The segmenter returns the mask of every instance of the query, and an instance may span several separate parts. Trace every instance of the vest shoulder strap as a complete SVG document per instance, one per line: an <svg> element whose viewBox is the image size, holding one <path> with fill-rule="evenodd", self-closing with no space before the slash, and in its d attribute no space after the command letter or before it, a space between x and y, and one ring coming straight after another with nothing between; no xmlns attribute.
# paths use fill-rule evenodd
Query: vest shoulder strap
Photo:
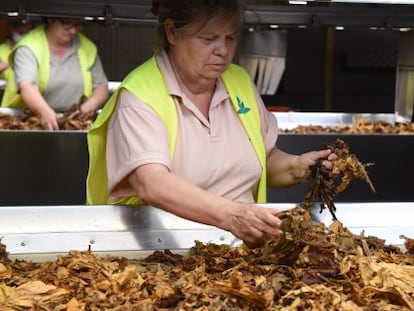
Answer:
<svg viewBox="0 0 414 311"><path fill-rule="evenodd" d="M93 66L97 56L97 48L95 44L83 34L79 33L78 36L80 41L80 45L77 51L78 55L79 63L83 80L83 93L85 97L89 97L92 93L93 89L93 84L91 70Z"/></svg>
<svg viewBox="0 0 414 311"><path fill-rule="evenodd" d="M9 60L12 65L14 55L17 48L23 46L27 46L32 52L35 56L38 62L38 78L39 88L42 92L46 89L48 81L48 77L50 69L50 54L48 46L47 39L45 33L45 25L40 25L35 28L25 35L16 45L13 49L9 57Z"/></svg>
<svg viewBox="0 0 414 311"><path fill-rule="evenodd" d="M120 91L124 89L128 90L147 104L157 113L168 129L170 155L173 156L175 146L177 129L177 113L174 101L169 94L167 87L160 71L157 66L154 56L134 70L125 78L118 89L110 98L94 123L92 128L88 133L88 144L90 159L90 165L87 180L87 204L104 204L108 203L108 187L105 152L106 146L106 135L108 123L115 109ZM139 203L138 197L124 198L119 204L134 205Z"/></svg>
<svg viewBox="0 0 414 311"><path fill-rule="evenodd" d="M233 64L223 73L222 78L226 87L235 110L236 111L253 146L262 168L262 172L256 197L256 201L259 203L264 203L267 199L266 161L266 153L261 131L261 120L259 108L251 79L246 70L240 66Z"/></svg>
<svg viewBox="0 0 414 311"><path fill-rule="evenodd" d="M9 45L5 42L1 44L0 45L0 61L4 61L9 62L8 59L10 52L11 54L11 49ZM0 74L0 78L5 78L3 79L9 80L10 75L13 73L10 66L9 66L1 73Z"/></svg>

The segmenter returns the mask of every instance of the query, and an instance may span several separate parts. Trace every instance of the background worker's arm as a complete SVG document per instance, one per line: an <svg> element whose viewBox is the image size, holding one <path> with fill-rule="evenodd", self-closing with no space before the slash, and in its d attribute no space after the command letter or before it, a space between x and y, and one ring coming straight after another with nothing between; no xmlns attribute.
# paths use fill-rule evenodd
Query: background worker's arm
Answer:
<svg viewBox="0 0 414 311"><path fill-rule="evenodd" d="M32 83L31 81L23 81L18 83L18 84L22 98L25 103L26 107L34 113L40 120L43 128L47 130L58 130L59 128L57 120L57 115L55 111L50 107L41 94L37 85Z"/></svg>

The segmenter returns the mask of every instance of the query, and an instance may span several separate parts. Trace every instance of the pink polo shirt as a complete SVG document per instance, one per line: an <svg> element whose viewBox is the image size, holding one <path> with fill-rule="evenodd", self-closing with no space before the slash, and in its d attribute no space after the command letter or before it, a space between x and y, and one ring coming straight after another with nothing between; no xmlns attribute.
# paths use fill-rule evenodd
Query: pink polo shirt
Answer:
<svg viewBox="0 0 414 311"><path fill-rule="evenodd" d="M205 190L238 202L254 203L254 196L257 191L261 170L259 161L237 114L234 109L222 80L217 81L216 88L211 102L208 121L181 90L166 53L162 52L156 56L157 63L164 77L168 89L174 97L178 115L178 129L175 152L172 160L169 153L168 138L167 130L162 121L152 109L128 91L122 91L113 115L108 126L106 151L109 193L112 200L136 194L133 189L124 178L141 165L155 163L164 165L173 173ZM267 154L275 146L278 132L276 119L271 112L267 111L257 91L256 97L260 107L260 113L262 121L262 132Z"/></svg>

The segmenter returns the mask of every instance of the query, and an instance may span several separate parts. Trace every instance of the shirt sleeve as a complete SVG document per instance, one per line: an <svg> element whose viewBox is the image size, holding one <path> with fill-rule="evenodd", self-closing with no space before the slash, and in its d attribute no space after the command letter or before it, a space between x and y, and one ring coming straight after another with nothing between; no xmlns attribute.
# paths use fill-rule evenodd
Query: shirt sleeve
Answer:
<svg viewBox="0 0 414 311"><path fill-rule="evenodd" d="M111 198L118 198L136 194L132 188L126 181L126 177L138 167L145 164L155 163L164 165L170 169L171 163L168 142L168 132L163 122L153 110L127 90L122 90L119 97L116 109L108 125L106 154L109 192Z"/></svg>
<svg viewBox="0 0 414 311"><path fill-rule="evenodd" d="M255 93L257 104L258 102L260 116L261 118L262 134L264 141L267 156L270 152L274 147L275 148L278 135L278 129L277 120L273 113L268 110L265 106L263 101L256 87L254 86Z"/></svg>
<svg viewBox="0 0 414 311"><path fill-rule="evenodd" d="M95 88L99 86L106 85L108 84L108 80L103 68L102 62L101 61L99 55L97 55L94 63L91 69L92 78L93 84L93 88Z"/></svg>
<svg viewBox="0 0 414 311"><path fill-rule="evenodd" d="M18 91L18 83L24 81L29 81L33 83L38 84L38 65L36 57L33 53L29 48L25 46L20 46L22 47L17 48L15 52L13 61L14 65L15 78L16 84L16 88Z"/></svg>

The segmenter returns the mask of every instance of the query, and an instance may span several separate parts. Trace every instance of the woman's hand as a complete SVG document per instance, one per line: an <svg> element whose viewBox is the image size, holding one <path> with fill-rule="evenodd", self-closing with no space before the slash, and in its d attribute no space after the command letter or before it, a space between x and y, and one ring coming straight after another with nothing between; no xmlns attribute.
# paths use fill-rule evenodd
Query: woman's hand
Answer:
<svg viewBox="0 0 414 311"><path fill-rule="evenodd" d="M33 112L40 120L42 127L47 130L59 130L58 120L56 112L51 108L43 97L39 90L38 85L30 81L20 81L19 86L20 92L25 103L27 108Z"/></svg>
<svg viewBox="0 0 414 311"><path fill-rule="evenodd" d="M102 106L107 98L109 93L106 85L102 85L97 87L93 90L92 95L81 104L79 109L82 115L92 115L98 110L100 106Z"/></svg>
<svg viewBox="0 0 414 311"><path fill-rule="evenodd" d="M317 162L321 161L323 166L330 171L333 166L332 162L338 157L328 149L304 153L300 155L295 155L287 153L279 149L274 148L269 155L267 159L267 180L268 186L275 187L284 187L296 184L305 181L310 173L311 166L316 164Z"/></svg>
<svg viewBox="0 0 414 311"><path fill-rule="evenodd" d="M282 232L281 228L282 222L277 216L279 212L277 209L263 207L251 204L235 203L225 208L227 214L224 218L226 222L222 227L230 231L237 237L241 239L248 245L252 245L257 246L262 244L268 240L278 237ZM284 181L290 181L290 183L297 183L306 180L310 172L311 167L320 161L326 169L331 170L333 166L333 161L338 157L328 149L308 152L298 156L284 153L278 153L280 160L286 160L285 165L285 171L279 171L280 175L284 175Z"/></svg>
<svg viewBox="0 0 414 311"><path fill-rule="evenodd" d="M58 119L56 112L54 110L47 106L41 111L40 112L39 116L42 127L46 130L59 130Z"/></svg>
<svg viewBox="0 0 414 311"><path fill-rule="evenodd" d="M86 101L80 105L79 108L81 115L90 115L95 113L95 105L91 102L93 101Z"/></svg>
<svg viewBox="0 0 414 311"><path fill-rule="evenodd" d="M329 170L332 170L333 164L332 162L337 158L337 155L333 153L328 149L323 150L307 152L293 159L292 169L292 173L295 179L299 182L305 181L309 175L311 167L320 161L321 161L322 166Z"/></svg>
<svg viewBox="0 0 414 311"><path fill-rule="evenodd" d="M251 204L234 203L230 206L226 206L225 212L226 216L224 218L226 222L223 227L248 244L253 245L261 245L266 241L278 237L282 233L281 228L282 222L276 215L280 212L276 209L263 207Z"/></svg>

